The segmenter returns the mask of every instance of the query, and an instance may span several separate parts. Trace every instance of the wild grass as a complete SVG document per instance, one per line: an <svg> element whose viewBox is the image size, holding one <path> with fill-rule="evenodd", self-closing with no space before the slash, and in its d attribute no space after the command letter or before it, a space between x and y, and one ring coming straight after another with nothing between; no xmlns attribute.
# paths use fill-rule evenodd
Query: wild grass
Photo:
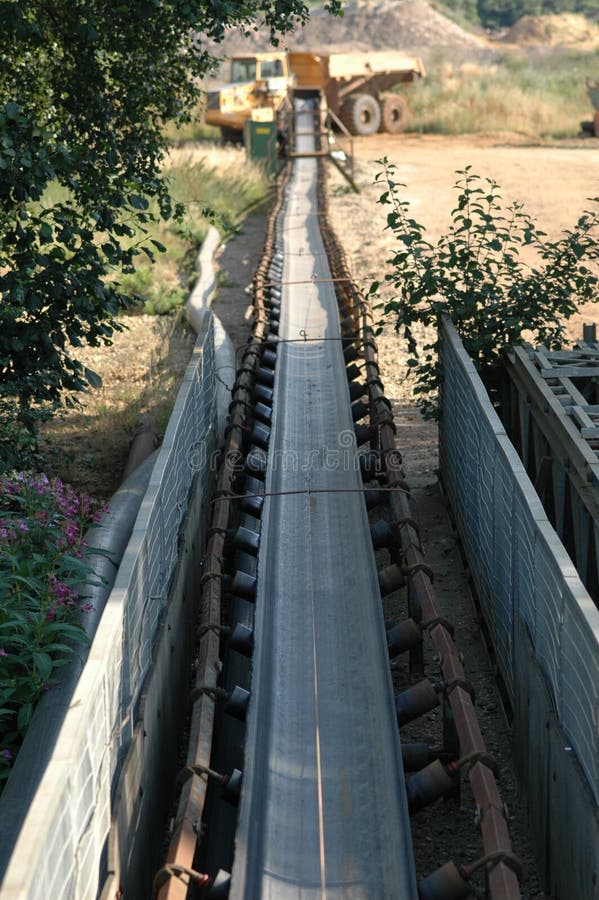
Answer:
<svg viewBox="0 0 599 900"><path fill-rule="evenodd" d="M180 309L176 315L153 317L142 315L128 321L124 333L116 334L112 347L104 349L84 348L76 352L83 360L93 366L103 379L102 387L81 396L81 407L65 409L41 427L41 441L38 453L38 462L49 475L57 476L98 498L107 501L120 484L124 465L134 435L143 425L152 424L159 433L164 433L194 344L194 338Z"/></svg>
<svg viewBox="0 0 599 900"><path fill-rule="evenodd" d="M186 212L183 221L156 221L150 227L147 237L159 241L166 249L164 253L156 253L153 265L143 254L139 256L135 273L121 278L120 282L126 293L138 300L137 307L150 314L165 314L181 306L185 301L195 273L195 257L211 222L224 234L234 233L249 211L264 202L269 192L270 182L263 169L247 160L244 151L207 142L173 149L167 161L167 172L173 197L185 204Z"/></svg>
<svg viewBox="0 0 599 900"><path fill-rule="evenodd" d="M183 125L178 127L171 121L167 122L163 129L163 134L168 143L174 146L179 146L191 142L203 140L208 140L216 141L219 137L220 133L218 128L205 124L202 110L199 108L192 113L191 121Z"/></svg>
<svg viewBox="0 0 599 900"><path fill-rule="evenodd" d="M114 272L124 292L135 301L130 311L164 315L178 308L185 302L195 271L195 257L210 225L214 224L223 235L235 233L246 215L265 201L271 188L271 180L261 165L248 160L242 147L223 146L213 141L198 141L172 147L164 163L172 196L186 206L182 221L155 221L147 225L147 234L138 233L133 242L156 240L166 248L164 253L154 252L154 264L142 252L137 258L135 273L121 276ZM46 191L42 204L48 206L66 200L67 190L54 183ZM156 215L158 209L150 207Z"/></svg>
<svg viewBox="0 0 599 900"><path fill-rule="evenodd" d="M593 110L586 92L585 80L597 78L599 53L558 50L552 52L532 55L506 54L486 63L464 63L456 66L440 56L429 62L427 77L414 88L409 99L411 111L410 129L422 133L457 134L508 131L538 138L555 138L576 137L580 132L580 121L592 119Z"/></svg>
<svg viewBox="0 0 599 900"><path fill-rule="evenodd" d="M270 182L263 169L247 160L240 149L205 142L173 149L165 163L173 195L187 204L183 222L152 222L147 237L160 241L166 248L165 253L156 253L154 265L143 254L139 254L136 273L124 276L114 273L132 299L131 313L177 313L151 320L142 315L125 325L126 333L115 336L115 345L108 349L82 348L84 363L102 375L105 387L86 396L80 409L69 409L42 427L39 461L49 475L57 475L96 496L108 498L119 484L123 464L132 436L143 421L150 418L161 432L165 428L193 342L182 322L181 307L187 297L194 274L196 253L212 220L223 234L230 234L240 227L244 217L252 208L264 202L270 190ZM42 200L46 206L65 199L66 193L53 184Z"/></svg>
<svg viewBox="0 0 599 900"><path fill-rule="evenodd" d="M156 221L149 226L146 238L157 240L166 248L164 253L155 252L153 264L143 253L137 256L136 272L119 278L123 291L136 301L132 310L152 314L164 314L172 312L184 304L195 276L195 263L197 252L211 224L215 225L223 235L236 232L247 213L265 201L270 189L270 182L262 167L247 160L243 149L223 146L213 142L199 142L172 149L166 161L167 174L173 198L185 204L185 214L181 221Z"/></svg>

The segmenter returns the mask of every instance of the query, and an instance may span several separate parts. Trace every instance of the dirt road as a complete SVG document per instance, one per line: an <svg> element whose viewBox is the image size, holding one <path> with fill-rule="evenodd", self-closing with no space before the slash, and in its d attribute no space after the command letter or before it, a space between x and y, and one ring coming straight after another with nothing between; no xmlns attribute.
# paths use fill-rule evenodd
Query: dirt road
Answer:
<svg viewBox="0 0 599 900"><path fill-rule="evenodd" d="M384 231L386 208L375 203L382 190L373 184L375 174L382 168L375 161L385 156L398 166L398 179L407 186L403 196L410 202L411 214L426 226L430 240L435 240L449 226L451 210L455 204L456 191L452 189L456 179L455 171L471 164L473 172L494 179L501 187L504 201L521 201L550 238L557 238L561 230L574 224L579 214L590 205L587 199L599 196L599 142L591 139L532 146L516 136L488 136L457 137L422 135L406 135L393 138L379 134L371 138L360 138L355 141L358 180L362 193L358 195L346 193L343 178L331 168L331 210L334 224L350 254L356 280L368 282L375 275L378 279L385 271L384 262L393 246L392 234ZM599 310L592 308L570 321L569 333L572 338L580 337L582 319L590 321L597 317Z"/></svg>

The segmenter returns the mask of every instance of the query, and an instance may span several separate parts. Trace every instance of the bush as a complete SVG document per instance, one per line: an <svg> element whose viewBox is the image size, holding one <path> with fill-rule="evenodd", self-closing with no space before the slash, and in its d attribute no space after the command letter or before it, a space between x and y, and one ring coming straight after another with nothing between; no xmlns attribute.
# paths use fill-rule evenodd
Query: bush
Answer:
<svg viewBox="0 0 599 900"><path fill-rule="evenodd" d="M504 207L497 182L473 173L470 166L457 172L458 204L452 212L453 225L434 245L424 239L425 227L409 216L409 203L401 199L402 184L395 181L396 167L385 158L379 161L383 167L375 180L387 186L377 202L390 207L386 227L392 230L400 248L389 261L392 270L383 279L393 287L397 295L381 306L408 343L408 365L416 377L415 389L426 412L436 414L436 396L442 374L439 367L437 321L442 314L450 316L470 356L482 375L497 363L503 348L528 338L555 348L563 342L565 321L576 312L579 304L596 300L597 275L586 265L599 259L596 237L599 220L598 210L584 212L575 225L558 240L550 242L518 202ZM520 258L520 249L525 246L534 248L540 263L532 268ZM370 298L379 299L379 282L372 284ZM420 331L426 336L419 341Z"/></svg>
<svg viewBox="0 0 599 900"><path fill-rule="evenodd" d="M0 786L8 776L40 695L59 681L59 670L73 653L72 644L88 640L79 620L82 612L89 611L90 607L84 596L79 593L81 586L98 583L85 560L85 531L100 515L98 504L86 495L80 495L57 479L49 481L45 475L31 476L17 474L0 480Z"/></svg>

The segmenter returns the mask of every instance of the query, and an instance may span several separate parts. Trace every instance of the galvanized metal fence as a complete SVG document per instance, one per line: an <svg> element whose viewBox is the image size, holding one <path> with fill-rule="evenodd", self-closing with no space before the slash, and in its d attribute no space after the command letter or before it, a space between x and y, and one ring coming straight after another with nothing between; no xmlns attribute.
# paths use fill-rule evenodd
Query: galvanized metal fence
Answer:
<svg viewBox="0 0 599 900"><path fill-rule="evenodd" d="M597 836L597 807L599 796L599 612L581 582L573 564L547 518L537 494L451 322L441 322L444 383L440 435L441 472L445 488L468 559L473 582L494 642L497 661L515 712L515 741L530 741L516 752L529 757L526 766L537 784L528 787L545 796L529 796L530 808L556 821L537 825L557 833L561 802L573 803L571 794L579 797L581 806L575 812L589 835ZM549 693L545 729L553 727L548 720L555 714L559 748L574 766L577 787L557 785L557 774L563 762L555 748L551 759L543 761L546 732L536 734L526 719L533 720L531 705L540 708L544 701L532 688L536 676ZM598 843L584 864L589 874L586 895L573 890L572 880L564 896L596 897L597 873L593 881L593 863L599 863ZM550 858L554 842L555 859L546 858L547 880L555 885L557 858L567 853L567 841L550 839L545 852ZM548 763L547 783L533 773ZM571 877L573 859L562 866L566 879Z"/></svg>
<svg viewBox="0 0 599 900"><path fill-rule="evenodd" d="M216 381L212 317L207 317L185 376L135 526L53 754L20 833L2 888L2 898L95 898L99 892L103 856L111 820L112 793L129 746L147 677L153 664L154 650L179 552L179 539L195 477L198 490L209 490L216 439ZM132 795L127 804L133 807L138 800Z"/></svg>

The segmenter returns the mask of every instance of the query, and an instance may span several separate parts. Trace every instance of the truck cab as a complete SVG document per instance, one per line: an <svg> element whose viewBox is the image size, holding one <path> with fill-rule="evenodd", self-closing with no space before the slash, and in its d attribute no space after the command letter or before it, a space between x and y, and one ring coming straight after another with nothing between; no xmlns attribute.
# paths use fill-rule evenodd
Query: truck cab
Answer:
<svg viewBox="0 0 599 900"><path fill-rule="evenodd" d="M220 127L224 140L241 140L245 121L275 121L290 90L316 93L324 99L338 126L351 134L366 136L379 131L396 134L405 129L408 113L406 100L397 90L425 76L422 59L394 51L319 53L304 51L280 51L233 57L230 62L229 83L208 93L206 122Z"/></svg>
<svg viewBox="0 0 599 900"><path fill-rule="evenodd" d="M227 140L240 140L245 122L250 118L265 121L273 120L279 107L288 93L290 82L289 66L286 52L272 52L235 57L230 60L229 79L227 84L207 92L206 123L220 127L223 138Z"/></svg>

